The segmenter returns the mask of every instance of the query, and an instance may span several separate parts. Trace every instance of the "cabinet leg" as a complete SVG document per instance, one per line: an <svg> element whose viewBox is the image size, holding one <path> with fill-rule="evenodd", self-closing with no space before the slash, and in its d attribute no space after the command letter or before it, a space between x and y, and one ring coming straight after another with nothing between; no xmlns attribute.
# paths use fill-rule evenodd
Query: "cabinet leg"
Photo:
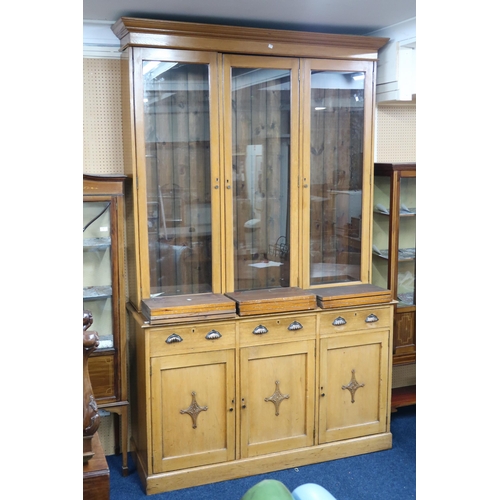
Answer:
<svg viewBox="0 0 500 500"><path fill-rule="evenodd" d="M122 463L122 476L128 476L128 406L123 407L120 420L121 420L121 441Z"/></svg>
<svg viewBox="0 0 500 500"><path fill-rule="evenodd" d="M114 423L115 453L117 455L122 454L122 476L128 476L128 405L121 406L107 409L110 413L113 413Z"/></svg>
<svg viewBox="0 0 500 500"><path fill-rule="evenodd" d="M114 435L114 451L115 455L121 454L120 453L120 440L121 436L120 432L121 422L121 413L116 412L118 413L113 413Z"/></svg>

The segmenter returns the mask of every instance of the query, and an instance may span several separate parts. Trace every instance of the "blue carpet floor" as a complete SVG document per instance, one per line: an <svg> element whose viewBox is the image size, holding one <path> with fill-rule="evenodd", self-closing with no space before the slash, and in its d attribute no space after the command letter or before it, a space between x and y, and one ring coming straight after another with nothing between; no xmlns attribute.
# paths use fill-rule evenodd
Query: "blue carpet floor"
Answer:
<svg viewBox="0 0 500 500"><path fill-rule="evenodd" d="M393 448L389 450L307 466L248 477L148 496L144 493L133 461L129 457L129 474L126 478L121 476L121 456L107 456L110 472L110 500L135 500L148 498L152 500L185 500L193 498L197 500L239 500L253 486L264 479L274 479L282 482L291 492L297 487L306 483L312 483L320 485L333 495L336 500L410 500L416 498L416 406L411 406L400 409L391 416L391 431L393 435Z"/></svg>

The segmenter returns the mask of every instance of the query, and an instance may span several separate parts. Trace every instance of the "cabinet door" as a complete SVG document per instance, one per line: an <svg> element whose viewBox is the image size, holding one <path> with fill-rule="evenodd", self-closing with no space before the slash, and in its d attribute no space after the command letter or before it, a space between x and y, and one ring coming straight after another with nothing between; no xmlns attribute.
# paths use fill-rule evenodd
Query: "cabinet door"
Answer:
<svg viewBox="0 0 500 500"><path fill-rule="evenodd" d="M218 135L217 66L215 53L162 49L134 48L134 63L135 118L137 153L137 186L141 268L139 270L142 283L142 298L163 294L168 295L210 292L220 292L220 220Z"/></svg>
<svg viewBox="0 0 500 500"><path fill-rule="evenodd" d="M307 340L282 344L254 346L241 349L241 454L243 458L313 445L314 385L314 340Z"/></svg>
<svg viewBox="0 0 500 500"><path fill-rule="evenodd" d="M115 348L114 341L113 306L116 301L113 297L113 292L118 292L113 287L113 257L114 247L118 243L112 239L112 233L116 233L114 217L111 216L116 210L116 203L113 199L109 198L102 201L83 201L83 308L91 311L93 318L93 329L98 330L99 338L98 350Z"/></svg>
<svg viewBox="0 0 500 500"><path fill-rule="evenodd" d="M297 271L293 272L297 262L297 252L290 253L289 249L296 249L298 242L296 205L297 201L298 128L298 59L224 55L224 96L225 180L226 242L233 242L227 249L226 290L232 291L290 286L297 286Z"/></svg>
<svg viewBox="0 0 500 500"><path fill-rule="evenodd" d="M118 217L121 213L116 196L87 196L83 201L83 309L88 310L92 313L93 321L92 329L98 332L99 346L88 361L89 373L95 398L100 406L119 401L126 396L126 375L124 371L123 357L126 352L122 333L123 321L120 300L124 301L121 292L122 286L120 282L122 245L119 238Z"/></svg>
<svg viewBox="0 0 500 500"><path fill-rule="evenodd" d="M346 282L368 282L370 262L371 190L370 181L372 169L372 136L371 129L373 101L372 97L373 75L373 63L369 62L314 60L301 61L303 126L302 171L300 177L302 205L302 283L303 288Z"/></svg>
<svg viewBox="0 0 500 500"><path fill-rule="evenodd" d="M152 373L151 385L152 405L151 413L152 419L153 472L157 473L233 460L235 456L235 419L234 402L235 394L234 371L234 349L221 351L160 357L151 359Z"/></svg>
<svg viewBox="0 0 500 500"><path fill-rule="evenodd" d="M357 333L326 338L320 340L319 433L319 442L323 443L380 433L387 431L388 389L389 357L389 331L376 331L367 333Z"/></svg>

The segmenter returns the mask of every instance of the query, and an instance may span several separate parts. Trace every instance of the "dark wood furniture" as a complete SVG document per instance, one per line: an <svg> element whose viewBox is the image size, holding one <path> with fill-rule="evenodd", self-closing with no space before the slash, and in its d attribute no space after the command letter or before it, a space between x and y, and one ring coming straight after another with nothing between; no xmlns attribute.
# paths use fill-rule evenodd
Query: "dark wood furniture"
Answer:
<svg viewBox="0 0 500 500"><path fill-rule="evenodd" d="M374 197L373 282L390 290L393 298L396 302L394 320L393 365L398 366L416 363L416 162L401 162L399 163L375 163L374 176ZM410 385L406 387L398 387L393 390L392 401L392 409L416 403L416 385Z"/></svg>
<svg viewBox="0 0 500 500"><path fill-rule="evenodd" d="M407 406L416 404L416 385L412 385L410 386L406 386L395 388L392 391L391 410L395 411L399 408Z"/></svg>
<svg viewBox="0 0 500 500"><path fill-rule="evenodd" d="M93 444L94 456L88 462L83 464L83 500L109 500L110 490L110 485L109 481L110 475L109 469L97 431L93 438Z"/></svg>
<svg viewBox="0 0 500 500"><path fill-rule="evenodd" d="M84 309L83 314L83 462L86 463L94 456L93 441L94 434L96 433L100 423L100 419L96 402L93 393L88 367L88 362L90 354L99 346L99 340L96 332L88 330L92 324L93 320L91 312Z"/></svg>
<svg viewBox="0 0 500 500"><path fill-rule="evenodd" d="M99 347L89 356L88 367L94 396L99 408L115 414L115 452L123 454L122 472L125 476L128 471L127 453L128 449L128 420L127 341L125 304L124 225L124 185L127 177L122 175L109 175L103 176L83 175L83 297L84 309L91 311L100 340Z"/></svg>
<svg viewBox="0 0 500 500"><path fill-rule="evenodd" d="M99 337L97 332L89 330L93 322L92 313L84 309L83 314L83 500L109 500L109 470L97 431L100 424L100 419L97 406L94 397L88 369L88 358L99 345Z"/></svg>

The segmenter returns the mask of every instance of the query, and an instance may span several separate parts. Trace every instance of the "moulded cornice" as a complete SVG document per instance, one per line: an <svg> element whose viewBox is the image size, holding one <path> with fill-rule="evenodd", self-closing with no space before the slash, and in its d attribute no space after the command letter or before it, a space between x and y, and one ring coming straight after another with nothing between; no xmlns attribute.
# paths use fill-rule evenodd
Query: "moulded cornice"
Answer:
<svg viewBox="0 0 500 500"><path fill-rule="evenodd" d="M230 43L231 50L237 52L247 52L243 45L238 47L237 42L254 43L248 52L255 52L257 44L273 45L276 49L272 53L280 56L280 52L290 56L288 48L292 45L301 47L299 56L326 57L331 56L330 51L334 48L342 55L346 57L374 59L378 50L388 42L388 38L300 31L246 27L146 19L123 17L112 26L113 33L120 39L122 49L131 46L148 46L178 48L185 44L181 40L192 39L189 48L203 50L220 50L226 43ZM318 53L314 53L316 49L320 49Z"/></svg>

